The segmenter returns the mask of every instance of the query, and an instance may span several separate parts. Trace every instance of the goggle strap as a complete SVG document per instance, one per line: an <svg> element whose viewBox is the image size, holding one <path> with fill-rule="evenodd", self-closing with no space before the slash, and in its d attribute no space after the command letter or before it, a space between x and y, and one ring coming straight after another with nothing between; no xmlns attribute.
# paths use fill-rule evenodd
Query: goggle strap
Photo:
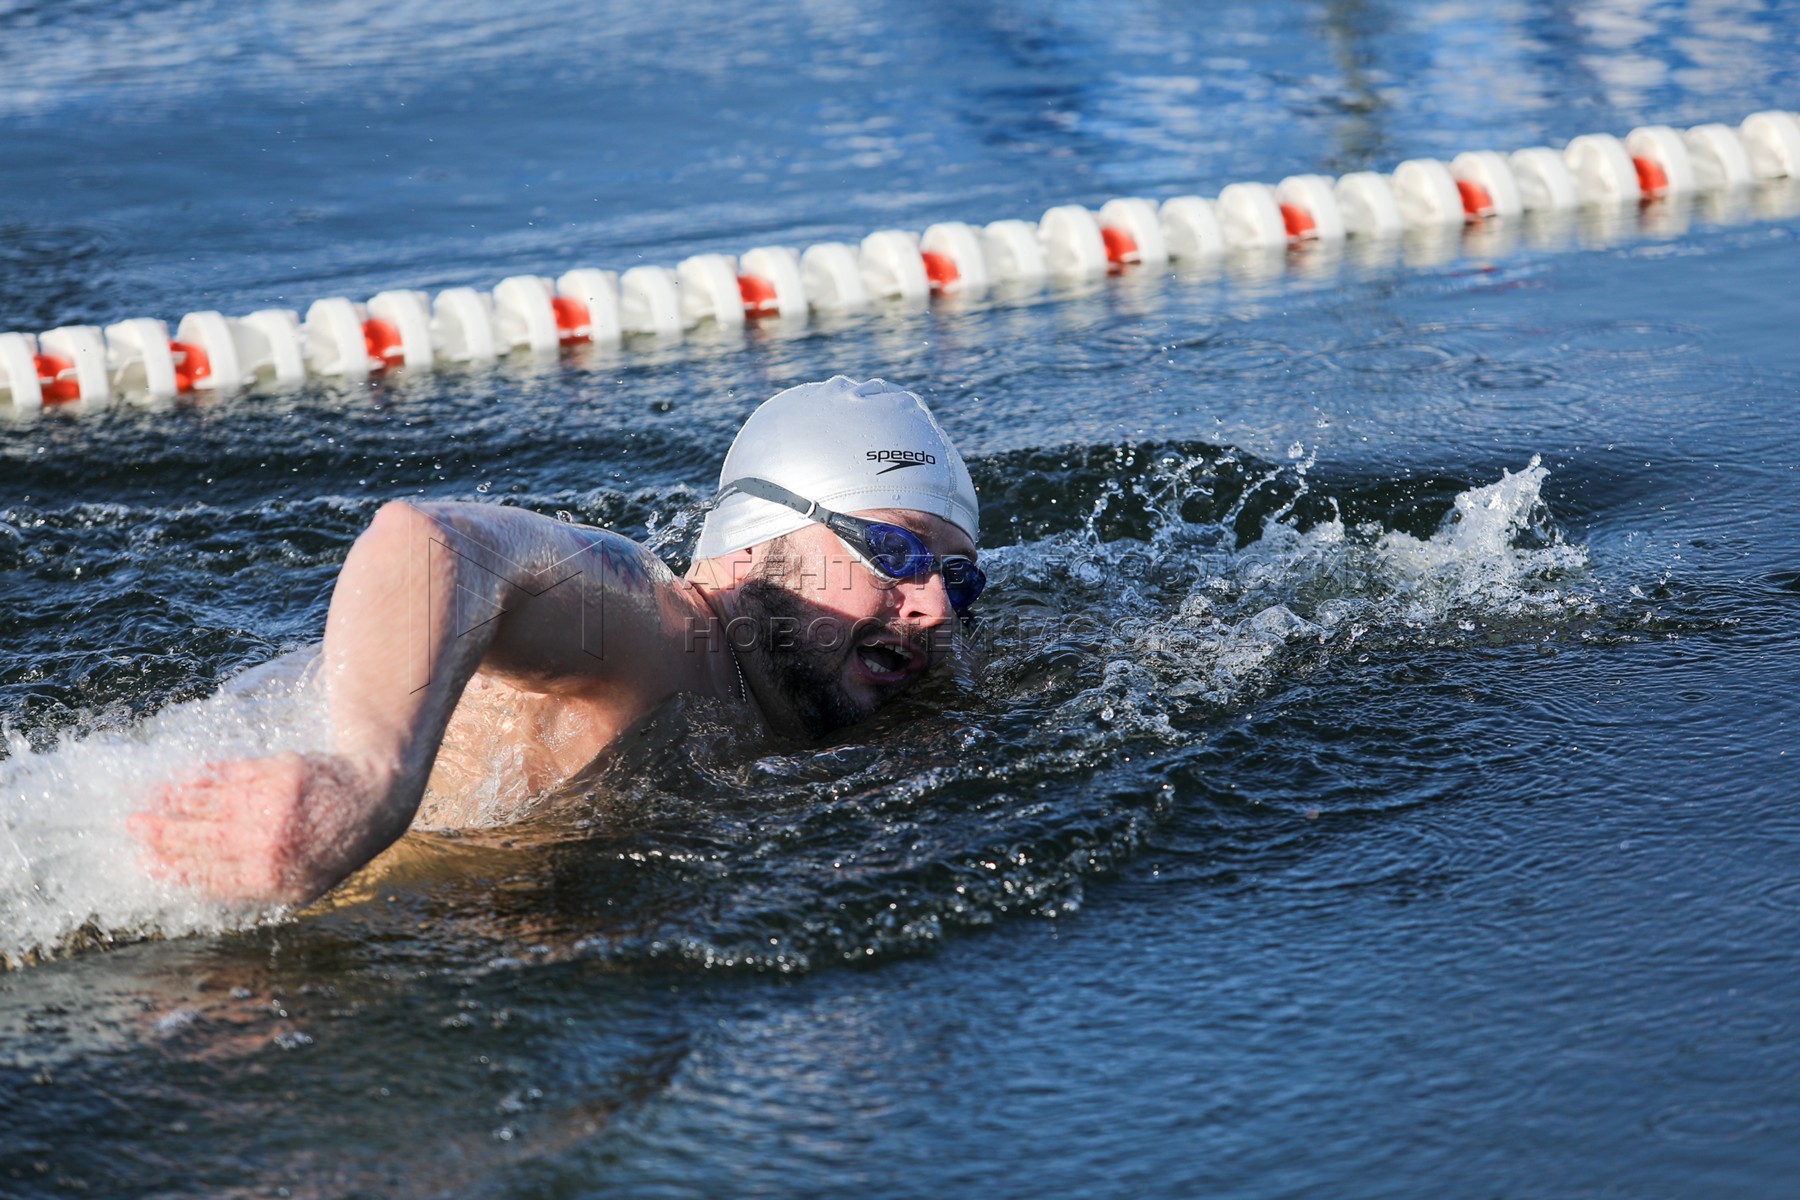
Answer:
<svg viewBox="0 0 1800 1200"><path fill-rule="evenodd" d="M828 524L839 514L825 508L816 501L798 494L771 481L753 477L745 477L722 486L708 507L713 508L733 493L741 493L789 508L807 518Z"/></svg>

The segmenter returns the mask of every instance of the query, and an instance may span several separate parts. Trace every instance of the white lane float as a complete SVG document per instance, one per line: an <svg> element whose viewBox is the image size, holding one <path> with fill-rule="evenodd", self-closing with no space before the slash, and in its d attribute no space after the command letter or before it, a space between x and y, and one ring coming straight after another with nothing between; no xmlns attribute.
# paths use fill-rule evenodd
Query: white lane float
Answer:
<svg viewBox="0 0 1800 1200"><path fill-rule="evenodd" d="M622 333L645 336L661 341L680 341L684 333L684 317L677 273L669 268L647 265L630 268L620 277L619 319Z"/></svg>
<svg viewBox="0 0 1800 1200"><path fill-rule="evenodd" d="M223 395L237 391L255 382L255 373L244 370L238 352L237 322L216 311L200 311L184 315L178 323L173 342L183 347L188 385L181 390L204 390Z"/></svg>
<svg viewBox="0 0 1800 1200"><path fill-rule="evenodd" d="M91 404L105 404L111 394L107 352L101 330L92 326L64 326L39 336L14 332L0 334L0 396L20 410L34 410L46 404L79 401Z"/></svg>
<svg viewBox="0 0 1800 1200"><path fill-rule="evenodd" d="M1594 206L1615 206L1636 203L1643 195L1637 167L1622 142L1611 134L1586 134L1571 140L1564 152L1564 158L1582 203Z"/></svg>
<svg viewBox="0 0 1800 1200"><path fill-rule="evenodd" d="M358 381L385 370L388 364L386 353L398 347L397 335L390 341L386 336L390 331L384 328L366 329L368 318L365 307L343 296L316 300L307 310L302 326L307 367L312 374Z"/></svg>
<svg viewBox="0 0 1800 1200"><path fill-rule="evenodd" d="M254 312L238 320L232 327L240 366L246 374L254 376L260 387L272 383L279 388L301 384L307 376L304 333L298 313L289 309L268 309Z"/></svg>
<svg viewBox="0 0 1800 1200"><path fill-rule="evenodd" d="M1696 188L1704 190L1734 190L1750 188L1755 181L1747 152L1737 131L1730 126L1718 123L1707 123L1688 129L1683 136L1694 171Z"/></svg>
<svg viewBox="0 0 1800 1200"><path fill-rule="evenodd" d="M382 349L381 360L386 365L401 365L414 370L429 370L435 363L435 348L432 340L430 300L425 292L416 290L395 289L381 292L370 299L366 307L365 339Z"/></svg>
<svg viewBox="0 0 1800 1200"><path fill-rule="evenodd" d="M1522 204L1526 212L1567 212L1580 206L1581 198L1575 179L1562 155L1547 147L1532 147L1513 152L1507 160L1517 183Z"/></svg>
<svg viewBox="0 0 1800 1200"><path fill-rule="evenodd" d="M865 292L870 298L899 301L912 306L921 306L928 300L932 290L916 234L898 230L882 230L867 235L860 244L858 258L859 271Z"/></svg>
<svg viewBox="0 0 1800 1200"><path fill-rule="evenodd" d="M141 392L152 398L168 398L179 394L182 389L178 380L176 352L171 345L166 323L157 318L134 318L104 326L112 393L119 394ZM185 347L181 352L182 366L188 366L189 354Z"/></svg>
<svg viewBox="0 0 1800 1200"><path fill-rule="evenodd" d="M1464 194L1448 166L1433 158L1417 158L1401 162L1393 172L1393 188L1403 221L1408 228L1439 230L1458 230L1469 220L1469 214L1464 203Z"/></svg>
<svg viewBox="0 0 1800 1200"><path fill-rule="evenodd" d="M723 254L711 253L692 256L681 261L676 268L678 298L683 326L690 329L709 319L721 328L741 328L745 322L743 295L735 262Z"/></svg>
<svg viewBox="0 0 1800 1200"><path fill-rule="evenodd" d="M1226 243L1215 205L1212 200L1192 195L1184 195L1167 199L1159 208L1158 217L1165 247L1172 257L1179 260L1200 261L1216 258L1224 254Z"/></svg>
<svg viewBox="0 0 1800 1200"><path fill-rule="evenodd" d="M1636 170L1641 194L1647 199L1668 195L1685 195L1696 191L1696 180L1692 158L1682 135L1668 126L1654 125L1635 128L1627 135L1624 144Z"/></svg>
<svg viewBox="0 0 1800 1200"><path fill-rule="evenodd" d="M1110 266L1105 237L1098 222L1090 211L1080 205L1063 205L1047 210L1036 226L1046 268L1051 275L1077 279L1090 278L1106 274Z"/></svg>
<svg viewBox="0 0 1800 1200"><path fill-rule="evenodd" d="M801 255L800 262L805 292L812 310L835 313L861 310L868 306L868 296L863 283L857 249L843 243L825 242L808 247Z"/></svg>
<svg viewBox="0 0 1800 1200"><path fill-rule="evenodd" d="M1290 230L1274 188L1264 183L1237 183L1224 187L1216 202L1221 227L1227 247L1234 250L1252 252L1282 249L1288 245ZM1307 231L1297 223L1296 237Z"/></svg>
<svg viewBox="0 0 1800 1200"><path fill-rule="evenodd" d="M1770 110L1750 115L1740 124L1739 133L1747 154L1752 173L1757 179L1800 178L1800 117L1790 112Z"/></svg>
<svg viewBox="0 0 1800 1200"><path fill-rule="evenodd" d="M51 361L40 364L40 382L43 396L54 401L73 399L92 405L106 404L111 397L108 356L103 332L98 326L74 325L48 330L39 339L41 354Z"/></svg>
<svg viewBox="0 0 1800 1200"><path fill-rule="evenodd" d="M43 405L46 389L55 389L60 382L59 377L66 369L72 373L73 365L40 353L39 338L29 333L9 332L0 335L0 389L17 409L37 409ZM78 399L79 392L58 394L53 391L51 399Z"/></svg>
<svg viewBox="0 0 1800 1200"><path fill-rule="evenodd" d="M499 354L494 326L494 306L492 296L470 287L453 287L442 290L433 298L431 308L431 336L440 361L455 364L492 362ZM373 348L385 354L398 346L379 345Z"/></svg>
<svg viewBox="0 0 1800 1200"><path fill-rule="evenodd" d="M1409 262L1432 264L1457 252L1500 253L1533 226L1513 224L1522 215L1642 205L1641 230L1678 233L1687 208L1653 201L1698 192L1714 212L1792 217L1796 187L1769 182L1800 178L1800 116L1767 109L1737 125L1639 126L1622 139L1602 132L1573 138L1564 149L1463 152L1447 164L1430 158L1407 159L1389 175L1368 171L1227 185L1215 199L1180 194L1160 203L1134 196L1110 200L1095 213L1077 204L1053 207L1039 221L999 220L983 226L941 221L918 235L902 230L879 230L854 245L829 241L805 248L757 247L738 259L722 254L691 255L676 267L638 266L622 273L577 267L555 279L523 274L504 279L490 292L452 286L432 297L406 288L383 291L364 304L338 296L315 301L302 319L291 309L265 309L237 319L209 309L186 314L171 339L165 322L149 318L0 335L0 398L16 410L74 401L97 404L125 394L161 397L299 383L312 374L362 381L396 368L487 362L517 350L547 356L574 342L618 347L629 334L674 342L702 323L737 330L750 320L866 309L872 297L918 306L933 297L1038 289L1050 277L1084 279L1177 261L1204 261L1247 250L1256 271L1329 273L1337 258L1325 248L1347 237L1363 243L1362 259L1404 234ZM1277 253L1301 243L1317 247L1298 258Z"/></svg>
<svg viewBox="0 0 1800 1200"><path fill-rule="evenodd" d="M1048 275L1048 269L1035 224L1017 219L1004 219L989 223L982 229L982 248L991 281L1023 289L1034 289L1042 287Z"/></svg>
<svg viewBox="0 0 1800 1200"><path fill-rule="evenodd" d="M1339 177L1332 191L1348 235L1368 239L1391 239L1399 237L1405 229L1405 222L1390 180L1385 174L1369 171L1358 171Z"/></svg>
<svg viewBox="0 0 1800 1200"><path fill-rule="evenodd" d="M505 278L493 289L490 316L495 349L500 354L522 349L539 356L555 354L564 341L553 306L554 291L550 279L531 275L520 275Z"/></svg>

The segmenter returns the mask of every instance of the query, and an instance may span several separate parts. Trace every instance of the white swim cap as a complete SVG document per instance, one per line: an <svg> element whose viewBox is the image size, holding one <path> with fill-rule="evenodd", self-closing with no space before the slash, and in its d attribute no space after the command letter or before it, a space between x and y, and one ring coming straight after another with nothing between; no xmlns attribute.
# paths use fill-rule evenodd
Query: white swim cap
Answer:
<svg viewBox="0 0 1800 1200"><path fill-rule="evenodd" d="M720 489L742 478L759 478L774 482L829 509L846 513L872 509L905 509L938 515L978 541L978 499L964 462L921 398L877 378L861 384L840 375L824 382L803 384L776 394L751 413L727 453L720 475ZM693 555L697 560L721 556L804 527L809 519L790 508L742 493L731 493L707 514Z"/></svg>

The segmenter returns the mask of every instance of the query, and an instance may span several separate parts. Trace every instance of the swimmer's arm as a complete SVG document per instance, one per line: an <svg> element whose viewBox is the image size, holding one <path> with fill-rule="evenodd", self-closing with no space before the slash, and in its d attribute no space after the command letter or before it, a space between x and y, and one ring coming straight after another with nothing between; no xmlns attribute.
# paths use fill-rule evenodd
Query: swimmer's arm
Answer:
<svg viewBox="0 0 1800 1200"><path fill-rule="evenodd" d="M586 695L630 709L659 687L656 654L678 619L680 602L666 568L629 540L497 505L386 505L351 549L333 592L321 656L332 726L332 752L214 765L161 789L133 827L150 851L153 869L216 895L297 904L316 898L402 836L416 812L444 731L469 679L480 669L532 689Z"/></svg>
<svg viewBox="0 0 1800 1200"><path fill-rule="evenodd" d="M523 510L486 504L385 505L348 557L331 601L323 652L336 750L350 757L381 765L403 797L416 806L446 726L468 681L479 670L525 690L590 697L634 708L659 681L668 631L678 626L681 604L668 568L637 544L607 531L561 523Z"/></svg>

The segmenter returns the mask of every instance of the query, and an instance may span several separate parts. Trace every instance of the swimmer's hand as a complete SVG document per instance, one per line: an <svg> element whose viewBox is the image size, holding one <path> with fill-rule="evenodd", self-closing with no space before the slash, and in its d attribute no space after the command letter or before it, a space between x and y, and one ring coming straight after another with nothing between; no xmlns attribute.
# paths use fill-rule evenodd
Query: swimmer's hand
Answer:
<svg viewBox="0 0 1800 1200"><path fill-rule="evenodd" d="M302 905L314 900L379 853L404 831L410 813L394 813L379 781L341 755L286 753L267 758L212 763L158 787L149 795L146 807L128 818L128 827L144 848L144 858L151 875L194 888L215 899Z"/></svg>

